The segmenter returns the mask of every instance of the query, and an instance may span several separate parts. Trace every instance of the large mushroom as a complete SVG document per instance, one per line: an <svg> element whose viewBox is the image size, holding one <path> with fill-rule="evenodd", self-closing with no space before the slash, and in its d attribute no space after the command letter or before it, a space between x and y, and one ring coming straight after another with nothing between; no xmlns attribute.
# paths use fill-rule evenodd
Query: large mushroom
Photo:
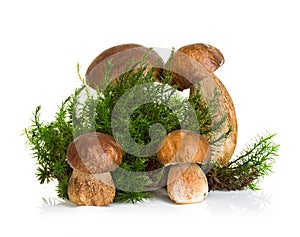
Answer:
<svg viewBox="0 0 300 237"><path fill-rule="evenodd" d="M170 133L164 138L159 147L157 154L158 160L165 166L171 165L168 176L167 186L168 194L171 200L176 203L179 204L195 203L203 201L208 195L208 185L206 177L204 173L198 164L204 164L208 162L210 158L210 145L205 137L195 132L186 130L177 130Z"/></svg>
<svg viewBox="0 0 300 237"><path fill-rule="evenodd" d="M108 63L111 62L113 67L112 68L110 80L109 82L113 82L118 79L121 74L125 73L128 68L132 67L137 70L141 66L138 62L145 62L147 67L145 73L154 67L154 74L156 81L159 81L159 75L164 67L163 59L153 50L138 44L124 44L115 46L108 49L104 51L95 58L89 66L86 73L86 84L95 89L98 87L102 88L106 86L105 77L106 68Z"/></svg>
<svg viewBox="0 0 300 237"><path fill-rule="evenodd" d="M70 201L78 205L100 206L104 206L112 203L115 196L115 187L110 172L116 169L122 163L122 150L118 143L109 135L96 132L92 132L78 136L69 146L67 152L67 160L69 164L73 169L73 172L70 178L68 186L68 196Z"/></svg>
<svg viewBox="0 0 300 237"><path fill-rule="evenodd" d="M221 164L227 164L234 152L236 146L238 129L235 108L232 99L224 85L213 72L223 65L224 61L224 57L220 50L210 45L200 43L183 46L174 53L171 71L175 83L178 87L179 91L190 88L190 94L193 95L197 89L195 86L200 82L201 86L201 92L207 99L212 95L209 95L216 87L220 93L221 100L219 106L217 118L221 118L226 114L226 120L224 124L223 129L219 134L223 134L227 132L229 127L232 129L228 137L222 141L222 144L220 144L218 153L211 158Z"/></svg>

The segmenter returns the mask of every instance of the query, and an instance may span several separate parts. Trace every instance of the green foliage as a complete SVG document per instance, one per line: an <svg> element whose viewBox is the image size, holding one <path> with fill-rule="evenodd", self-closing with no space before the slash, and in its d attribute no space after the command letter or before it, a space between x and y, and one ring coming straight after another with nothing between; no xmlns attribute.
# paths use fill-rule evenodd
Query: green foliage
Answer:
<svg viewBox="0 0 300 237"><path fill-rule="evenodd" d="M166 133L190 126L189 122L191 114L189 110L192 110L195 114L197 121L190 129L207 135L212 132L210 111L207 104L203 102L201 94L197 93L194 97L189 99L178 96L176 86L171 85L171 75L166 70L160 79L169 84L155 84L154 68L149 70L144 62L140 62L138 69L136 69L137 64L135 63L113 83L109 83L112 65L108 63L105 81L107 81L106 88L100 88L92 92L88 87L84 86L62 103L54 121L49 123L40 122L40 107L35 111L32 125L25 130L29 145L38 164L37 177L41 183L58 180L57 192L60 197L67 198L67 186L72 170L66 162L66 151L75 136L93 131L114 135L112 129L112 117L117 118L116 114L129 117L129 122L122 119L114 126L122 126L128 128L130 136L135 143L142 146L152 143L152 149L156 150L159 143ZM157 160L155 154L147 157L132 155L125 151L122 164L112 174L117 190L116 201L126 201L135 202L151 195L146 190L158 183L163 176L158 174L151 178L147 172L162 168ZM136 107L130 112L127 107L132 103L132 95L127 92L140 85L144 85L148 82L148 94L152 96L151 101ZM117 135L123 146L131 147L124 133L120 131ZM124 105L116 109L116 104L125 93L130 96L124 101ZM151 126L157 124L162 125L152 132ZM191 107L182 106L188 103ZM77 69L79 75L79 65ZM222 127L222 122L218 125Z"/></svg>
<svg viewBox="0 0 300 237"><path fill-rule="evenodd" d="M105 88L98 88L95 93L96 97L88 95L82 108L79 118L76 118L77 134L88 132L90 128L100 132L114 136L119 142L123 148L124 152L122 163L119 168L111 173L115 183L117 190L115 201L127 201L134 202L150 195L146 190L150 187L155 185L154 182L161 183L153 177L150 178L147 172L161 168L155 154L149 156L133 155L127 152L132 146L132 142L128 140L128 136L138 145L146 147L141 150L144 155L149 150L156 151L159 144L165 135L172 131L184 128L196 131L210 138L214 131L222 128L225 120L219 121L217 126L213 127L211 121L212 111L216 112L213 107L218 94L216 93L211 105L207 105L204 101L199 91L192 97L186 98L179 96L176 86L172 85L170 72L166 71L161 77L162 81L169 83L167 84L155 84L156 79L153 72L154 68L148 71L146 64L141 63L136 70L136 64L131 68L127 68L126 72L120 76L114 83L107 83ZM151 101L144 104L142 103L135 107L132 104L139 100L147 99L146 96L151 96ZM91 118L89 124L79 120L86 117ZM190 121L194 114L197 123L191 124ZM158 124L162 125L155 130L151 130L152 126ZM118 133L114 135L112 125ZM122 101L122 106L117 106L120 101ZM143 89L146 84L145 91L139 92ZM92 115L91 110L95 112Z"/></svg>
<svg viewBox="0 0 300 237"><path fill-rule="evenodd" d="M275 160L274 160L278 153L279 145L274 143L272 139L276 134L268 134L264 136L259 136L252 145L247 145L240 155L226 165L223 166L219 164L215 163L211 163L203 168L208 171L207 176L210 190L241 190L246 189L255 190L259 189L259 183L263 177L271 173Z"/></svg>
<svg viewBox="0 0 300 237"><path fill-rule="evenodd" d="M41 122L40 115L41 106L37 107L33 115L31 126L25 129L24 131L27 138L27 143L31 149L33 158L35 158L37 162L37 169L36 174L37 178L41 184L56 180L58 181L57 191L59 196L63 198L67 198L67 183L71 174L72 170L66 162L66 152L69 145L73 141L72 126L72 119L73 107L75 99L75 96L70 96L61 104L53 122L47 123Z"/></svg>
<svg viewBox="0 0 300 237"><path fill-rule="evenodd" d="M68 193L67 195L68 185L70 177L71 174L67 175L66 174L63 178L58 181L58 186L57 184L56 191L58 196L64 199L68 199Z"/></svg>
<svg viewBox="0 0 300 237"><path fill-rule="evenodd" d="M113 202L125 202L130 203L128 202L135 204L133 203L142 202L146 199L151 198L152 198L152 195L148 192L130 192L119 190L118 191L118 196L117 194Z"/></svg>
<svg viewBox="0 0 300 237"><path fill-rule="evenodd" d="M120 142L124 151L122 165L111 173L117 190L115 200L121 202L139 202L151 196L151 192L147 191L166 184L167 168L163 168L158 161L155 153L147 156L132 154L123 148L132 148L132 141L138 146L145 147L143 152L156 151L161 139L169 132L180 129L187 129L195 131L206 136L212 147L216 146L231 133L231 127L224 134L224 124L226 116L215 119L218 108L217 101L220 93L216 90L211 101L205 101L199 89L190 98L183 98L179 96L176 86L172 83L173 78L169 70L164 70L159 77L161 84L154 83L157 79L153 68L149 70L145 61L139 62L129 62L126 71L115 82L110 83L113 65L109 62L106 69L104 81L105 88L100 88L93 90L84 85L62 103L53 121L49 123L42 122L40 118L40 105L36 109L30 126L24 130L33 157L37 162L37 179L42 183L58 180L58 184L56 189L58 196L67 199L67 189L72 170L66 160L66 152L69 145L76 136L92 131L102 132L113 136ZM272 135L261 139L251 147L247 147L237 159L225 166L221 166L212 162L206 168L209 185L212 190L231 190L248 188L256 190L259 178L267 174L271 170L277 151L279 147L271 142ZM145 93L151 96L151 100L133 107L132 102L136 102L138 93ZM85 83L79 72L79 64L77 70L80 80ZM128 92L138 87L141 91ZM197 123L190 123L195 116ZM122 106L117 106L122 99ZM119 132L114 135L114 128ZM138 86L150 85L145 88ZM128 140L128 134L132 140Z"/></svg>

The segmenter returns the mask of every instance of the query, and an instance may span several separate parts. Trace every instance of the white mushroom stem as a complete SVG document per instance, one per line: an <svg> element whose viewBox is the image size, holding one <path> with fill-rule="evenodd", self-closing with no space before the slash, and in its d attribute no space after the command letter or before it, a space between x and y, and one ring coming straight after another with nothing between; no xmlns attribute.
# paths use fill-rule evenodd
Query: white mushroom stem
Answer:
<svg viewBox="0 0 300 237"><path fill-rule="evenodd" d="M200 167L197 164L193 163L191 164L179 164L171 166L168 176L168 184L167 188L170 199L174 202L178 204L182 204L197 203L203 201L207 197L208 193L208 185L206 177L204 173Z"/></svg>

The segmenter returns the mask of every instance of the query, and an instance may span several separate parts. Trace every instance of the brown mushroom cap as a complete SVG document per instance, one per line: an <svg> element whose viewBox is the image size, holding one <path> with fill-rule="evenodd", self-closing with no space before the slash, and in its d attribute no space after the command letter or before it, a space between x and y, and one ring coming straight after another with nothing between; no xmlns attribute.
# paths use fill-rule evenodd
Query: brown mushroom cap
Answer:
<svg viewBox="0 0 300 237"><path fill-rule="evenodd" d="M181 91L182 90L189 88L193 85L198 83L201 80L209 76L209 74L213 72L224 63L224 58L221 52L216 48L210 45L200 43L183 46L174 53L171 69L171 72L175 83Z"/></svg>
<svg viewBox="0 0 300 237"><path fill-rule="evenodd" d="M210 145L205 137L195 132L186 130L177 130L168 134L159 145L159 149L157 153L157 157L160 162L164 165L168 165L178 163L198 163L203 164L207 163L210 158Z"/></svg>
<svg viewBox="0 0 300 237"><path fill-rule="evenodd" d="M158 81L158 76L164 66L163 59L154 51L141 45L135 44L122 44L110 48L104 51L95 58L89 66L86 73L86 82L90 87L95 88L100 87L100 88L105 86L104 77L105 70L108 62L111 61L113 65L111 76L111 81L115 81L120 75L124 73L129 65L132 66L137 62L143 61L146 54L150 54L146 57L147 67L146 72L155 66L154 75ZM138 68L138 64L137 66L134 68Z"/></svg>
<svg viewBox="0 0 300 237"><path fill-rule="evenodd" d="M206 70L210 73L214 72L216 70L221 66L224 64L224 57L220 50L211 45L207 44L199 43L195 43L197 44L192 44L181 47L178 51L188 55L194 59L198 62L203 66L204 66Z"/></svg>
<svg viewBox="0 0 300 237"><path fill-rule="evenodd" d="M122 160L122 150L119 144L115 140L112 136L106 134L95 132L84 134L79 136L69 145L66 156L69 164L73 169L78 170L82 172L94 174L107 172L111 171L115 169L121 164Z"/></svg>

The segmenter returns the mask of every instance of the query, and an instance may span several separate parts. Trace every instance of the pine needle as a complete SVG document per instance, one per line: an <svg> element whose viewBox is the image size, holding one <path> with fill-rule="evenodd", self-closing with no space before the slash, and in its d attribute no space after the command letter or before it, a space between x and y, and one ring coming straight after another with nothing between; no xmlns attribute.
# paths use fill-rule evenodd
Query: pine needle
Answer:
<svg viewBox="0 0 300 237"><path fill-rule="evenodd" d="M265 134L267 135L258 136L252 144L246 146L246 148L233 160L226 165L222 166L216 163L210 163L205 167L210 190L225 190L229 191L234 190L245 190L243 189L258 190L259 188L259 184L261 180L272 172L273 166L275 162L275 158L278 156L279 145L274 143L273 139L276 134Z"/></svg>

